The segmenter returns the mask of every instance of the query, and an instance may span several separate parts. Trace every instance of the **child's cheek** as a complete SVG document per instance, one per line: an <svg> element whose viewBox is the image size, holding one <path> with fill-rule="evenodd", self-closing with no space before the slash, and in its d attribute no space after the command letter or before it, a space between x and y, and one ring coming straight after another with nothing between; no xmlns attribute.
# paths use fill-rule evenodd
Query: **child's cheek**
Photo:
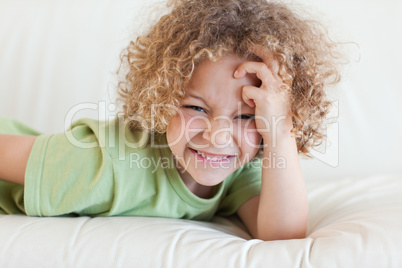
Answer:
<svg viewBox="0 0 402 268"><path fill-rule="evenodd" d="M172 144L186 143L190 141L194 136L208 128L208 118L206 117L194 115L191 113L182 110L177 114L172 117L168 125L167 132L167 138L170 146Z"/></svg>
<svg viewBox="0 0 402 268"><path fill-rule="evenodd" d="M202 132L206 129L207 129L210 124L207 117L197 115L195 116L188 113L184 113L185 129L190 135L191 136L193 136L197 133Z"/></svg>
<svg viewBox="0 0 402 268"><path fill-rule="evenodd" d="M249 151L252 153L257 152L260 144L261 144L262 138L260 134L257 130L254 122L247 127L244 128L243 135L243 143L248 147L248 151Z"/></svg>
<svg viewBox="0 0 402 268"><path fill-rule="evenodd" d="M170 147L172 144L176 144L180 138L182 130L184 126L184 121L183 121L181 116L177 114L170 119L170 120L168 124L166 135Z"/></svg>

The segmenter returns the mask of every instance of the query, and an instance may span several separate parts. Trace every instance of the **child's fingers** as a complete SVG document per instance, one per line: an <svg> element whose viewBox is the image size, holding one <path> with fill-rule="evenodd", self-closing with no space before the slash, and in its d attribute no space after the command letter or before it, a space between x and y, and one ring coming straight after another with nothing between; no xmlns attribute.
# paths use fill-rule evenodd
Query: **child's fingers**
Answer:
<svg viewBox="0 0 402 268"><path fill-rule="evenodd" d="M275 58L272 52L272 51L267 48L260 45L256 45L251 48L251 52L253 53L262 59L263 59L264 63L271 69L275 76L278 73L279 69L279 64L277 60Z"/></svg>
<svg viewBox="0 0 402 268"><path fill-rule="evenodd" d="M251 73L256 74L257 77L261 80L263 84L269 84L269 82L273 80L273 76L271 72L265 63L259 62L243 62L237 69L234 75L235 78L240 78L244 77L247 73Z"/></svg>
<svg viewBox="0 0 402 268"><path fill-rule="evenodd" d="M237 78L241 78L245 76L247 73L257 74L255 75L261 80L262 84L261 83L261 88L265 88L267 89L271 88L276 91L277 90L274 86L281 84L274 76L273 74L266 64L261 62L244 62L239 66L235 72L234 77Z"/></svg>
<svg viewBox="0 0 402 268"><path fill-rule="evenodd" d="M255 100L259 99L258 98L259 90L262 90L256 87L247 85L248 86L243 86L242 93L242 98L245 103L251 107L255 107L256 105Z"/></svg>

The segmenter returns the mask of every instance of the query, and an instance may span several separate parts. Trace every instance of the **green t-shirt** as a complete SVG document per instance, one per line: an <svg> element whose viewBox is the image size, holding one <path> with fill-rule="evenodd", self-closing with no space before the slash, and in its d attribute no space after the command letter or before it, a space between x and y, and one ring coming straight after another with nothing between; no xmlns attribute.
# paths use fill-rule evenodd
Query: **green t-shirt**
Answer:
<svg viewBox="0 0 402 268"><path fill-rule="evenodd" d="M78 120L64 133L52 135L42 135L18 122L7 119L0 119L0 133L39 135L34 144L29 158L25 175L25 187L0 180L0 212L12 214L24 213L31 216L84 215L95 216L149 216L179 218L201 220L210 220L215 214L228 215L235 213L244 202L259 194L261 185L261 161L254 160L238 169L218 185L214 186L213 198L203 199L193 194L185 185L177 172L171 152L167 144L166 135L153 136L143 130L131 130L118 119L105 122L87 119Z"/></svg>

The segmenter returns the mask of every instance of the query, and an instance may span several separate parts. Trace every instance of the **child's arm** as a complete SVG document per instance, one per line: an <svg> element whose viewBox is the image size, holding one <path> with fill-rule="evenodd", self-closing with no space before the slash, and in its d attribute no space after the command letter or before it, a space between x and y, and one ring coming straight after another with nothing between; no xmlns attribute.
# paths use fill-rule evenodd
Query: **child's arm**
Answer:
<svg viewBox="0 0 402 268"><path fill-rule="evenodd" d="M295 146L290 138L288 142L284 138L282 142L278 142L277 148L264 152L264 157L273 157L266 154L270 152L275 152L286 159L286 169L274 168L263 168L262 175L262 186L260 195L248 201L239 208L238 213L244 223L247 227L254 238L258 238L264 240L278 240L285 239L304 238L306 230L308 208L304 182L302 176Z"/></svg>
<svg viewBox="0 0 402 268"><path fill-rule="evenodd" d="M24 184L25 171L30 153L34 142L37 136L8 135L0 134L0 179L1 179L20 184Z"/></svg>
<svg viewBox="0 0 402 268"><path fill-rule="evenodd" d="M256 107L255 113L257 129L263 138L264 146L261 191L260 195L251 199L241 206L238 213L254 238L266 240L292 239L305 237L307 222L308 207L306 191L299 161L297 147L295 138L291 136L292 120L289 97L281 92L282 81L278 75L278 64L269 53L262 54L261 50L255 54L264 59L264 63L256 62L245 62L237 69L236 78L242 77L247 73L255 73L262 82L260 88L249 86L243 87L243 99L250 105ZM272 165L272 158L284 159L286 167ZM264 131L268 123L270 131Z"/></svg>

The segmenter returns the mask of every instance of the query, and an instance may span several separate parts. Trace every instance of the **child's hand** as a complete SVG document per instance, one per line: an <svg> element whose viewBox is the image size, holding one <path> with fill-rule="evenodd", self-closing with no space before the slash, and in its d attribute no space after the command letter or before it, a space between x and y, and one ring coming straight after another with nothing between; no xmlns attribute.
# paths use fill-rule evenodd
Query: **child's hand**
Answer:
<svg viewBox="0 0 402 268"><path fill-rule="evenodd" d="M255 47L252 52L264 60L264 62L245 62L239 66L234 74L234 78L242 78L248 73L255 74L262 82L260 87L248 86L243 86L242 96L244 101L250 106L255 108L255 116L257 131L262 135L264 142L271 139L274 134L280 134L289 133L293 127L290 100L288 92L285 90L287 86L278 75L279 65L277 61L269 50L261 47Z"/></svg>

